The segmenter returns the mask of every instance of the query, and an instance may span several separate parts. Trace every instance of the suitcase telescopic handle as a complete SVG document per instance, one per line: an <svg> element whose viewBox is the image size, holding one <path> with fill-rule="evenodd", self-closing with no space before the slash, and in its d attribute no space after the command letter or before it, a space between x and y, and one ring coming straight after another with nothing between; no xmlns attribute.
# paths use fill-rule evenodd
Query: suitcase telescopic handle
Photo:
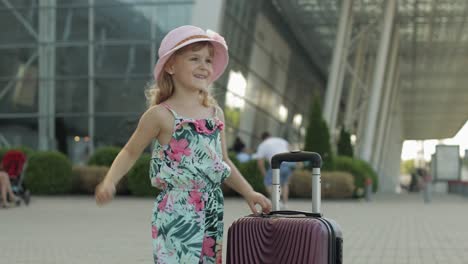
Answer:
<svg viewBox="0 0 468 264"><path fill-rule="evenodd" d="M272 165L272 169L276 169L280 168L280 166L281 162L285 161L289 162L293 162L310 161L312 166L312 168L321 168L322 165L322 161L321 156L317 153L313 152L299 151L290 151L292 152L287 152L274 155L272 158L271 165Z"/></svg>
<svg viewBox="0 0 468 264"><path fill-rule="evenodd" d="M290 152L280 153L273 156L271 161L272 169L272 190L271 194L272 202L272 207L273 211L279 211L280 209L279 203L280 199L280 166L282 161L293 162L310 161L312 168L312 213L316 214L320 214L321 196L320 169L321 169L322 161L321 156L317 153L313 152L297 151L292 151Z"/></svg>

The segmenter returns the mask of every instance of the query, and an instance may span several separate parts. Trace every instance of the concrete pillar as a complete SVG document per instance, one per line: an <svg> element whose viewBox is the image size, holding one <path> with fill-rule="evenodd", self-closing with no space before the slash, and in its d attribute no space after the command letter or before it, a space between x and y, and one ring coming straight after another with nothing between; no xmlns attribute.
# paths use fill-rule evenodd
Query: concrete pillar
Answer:
<svg viewBox="0 0 468 264"><path fill-rule="evenodd" d="M38 11L39 17L39 31L38 35L39 43L38 53L39 69L39 95L38 93L39 131L38 138L40 150L44 150L55 149L55 44L56 0L39 0L39 7Z"/></svg>
<svg viewBox="0 0 468 264"><path fill-rule="evenodd" d="M397 101L393 106L389 118L389 127L386 139L385 140L385 150L382 154L382 159L379 168L377 172L379 175L379 189L383 192L389 192L394 193L396 190L396 188L399 184L401 153L403 144L402 131L402 123L401 112L398 111L399 104Z"/></svg>
<svg viewBox="0 0 468 264"><path fill-rule="evenodd" d="M342 55L341 63L339 66L339 74L337 86L336 91L336 95L333 99L332 114L330 123L328 124L332 142L337 142L336 141L339 131L336 131L336 125L339 113L339 109L343 87L344 80L346 76L347 67L348 48L352 30L352 13L349 17L347 25L346 32L344 47ZM333 148L337 145L334 143L332 146Z"/></svg>
<svg viewBox="0 0 468 264"><path fill-rule="evenodd" d="M367 118L368 111L369 91L370 88L367 85L366 87L359 96L358 104L359 110L357 114L358 116L358 123L356 133L356 146L354 152L357 157L362 151L363 145L364 131L365 127ZM375 58L370 56L367 60L365 69L366 75L366 84L372 83L372 69L374 69L375 63Z"/></svg>
<svg viewBox="0 0 468 264"><path fill-rule="evenodd" d="M348 95L345 112L344 125L348 132L355 132L355 128L353 125L355 118L356 102L358 98L358 93L360 89L364 90L364 87L359 87L360 83L364 83L358 79L362 76L365 60L365 51L368 43L367 36L366 32L359 40L357 48L355 57L354 66L356 76L353 76L349 95Z"/></svg>
<svg viewBox="0 0 468 264"><path fill-rule="evenodd" d="M375 135L377 117L380 104L380 100L385 74L391 35L394 24L394 19L396 11L396 0L387 0L384 17L384 21L381 39L379 45L376 62L376 66L373 83L371 89L371 94L370 103L368 111L368 116L366 124L362 146L362 151L360 155L361 158L366 161L371 162L372 151Z"/></svg>
<svg viewBox="0 0 468 264"><path fill-rule="evenodd" d="M398 64L399 38L398 31L394 30L389 58L388 68L386 81L385 88L383 92L382 102L380 110L380 117L378 122L376 138L374 146L375 146L372 164L374 164L374 168L378 168L379 160L380 162L381 151L384 146L383 143L383 135L385 130L388 125L388 118L390 106L391 95L393 91L396 87L394 84L396 83L395 79L397 76Z"/></svg>
<svg viewBox="0 0 468 264"><path fill-rule="evenodd" d="M392 177L391 172L394 165L394 161L392 160L396 158L395 151L397 147L394 145L399 142L396 139L396 129L393 127L389 136L386 141L386 150L383 155L385 160L381 165L377 172L379 177L379 190L382 192L392 192L393 188L390 179ZM393 121L395 118L393 115L390 119Z"/></svg>
<svg viewBox="0 0 468 264"><path fill-rule="evenodd" d="M394 87L391 92L391 97L390 99L388 113L386 121L385 121L387 125L384 130L383 137L383 147L380 148L380 158L377 164L377 169L380 170L383 168L386 159L385 155L386 151L386 147L389 143L392 132L393 123L395 122L393 116L393 112L395 112L399 105L399 100L398 102L399 94L400 73L398 70L396 73Z"/></svg>
<svg viewBox="0 0 468 264"><path fill-rule="evenodd" d="M340 76L344 78L344 75L340 75L340 69L344 64L343 60L344 58L344 54L347 54L346 49L346 39L349 35L347 30L351 27L347 24L351 22L353 0L343 1L342 4L339 23L337 36L334 49L331 66L328 78L326 94L325 101L323 109L323 116L329 127L332 132L334 131L332 129L333 115L338 112L334 109L335 104L335 100L339 100L341 96L339 93Z"/></svg>
<svg viewBox="0 0 468 264"><path fill-rule="evenodd" d="M93 153L95 144L95 106L94 102L95 96L95 37L95 26L94 28L95 20L95 10L94 8L95 4L95 0L88 0L89 5L88 14L89 18L88 23L88 36L89 40L88 51L88 105L88 133L90 139L88 143L89 149L89 153Z"/></svg>

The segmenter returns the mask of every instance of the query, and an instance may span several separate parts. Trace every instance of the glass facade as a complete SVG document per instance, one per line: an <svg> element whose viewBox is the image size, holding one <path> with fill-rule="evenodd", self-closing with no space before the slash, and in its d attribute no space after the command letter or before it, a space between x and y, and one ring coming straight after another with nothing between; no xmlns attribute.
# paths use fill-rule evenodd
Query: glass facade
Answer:
<svg viewBox="0 0 468 264"><path fill-rule="evenodd" d="M217 85L222 87L224 92L218 95L218 101L223 104L227 121L229 125L227 138L232 142L237 135L245 142L247 146L254 149L260 141L260 134L264 131L269 131L272 135L284 137L296 145L301 145L304 139L307 116L311 100L314 95L324 97L325 79L310 59L286 25L286 23L269 1L258 1L238 0L236 1L226 1L225 12L222 23L223 33L229 45L230 57L230 63L226 72Z"/></svg>
<svg viewBox="0 0 468 264"><path fill-rule="evenodd" d="M144 93L145 86L152 77L152 68L157 59L157 49L162 38L171 28L190 23L193 1L169 1L153 0L149 1L83 0L52 0L20 1L7 1L0 5L0 18L2 25L10 25L3 28L0 37L0 145L25 145L35 148L49 149L56 148L70 156L76 161L92 148L104 145L123 145L136 127L139 117L146 108Z"/></svg>
<svg viewBox="0 0 468 264"><path fill-rule="evenodd" d="M0 39L0 145L26 145L33 148L46 149L58 149L67 154L76 162L96 147L107 145L123 145L136 127L140 115L146 108L144 90L147 84L152 78L152 68L156 61L159 43L168 31L178 26L191 23L195 1L129 0L14 0L0 3L0 21L4 25ZM253 150L259 142L259 135L264 131L287 138L293 143L302 144L304 136L309 104L313 95L324 96L325 78L309 58L270 1L224 1L224 12L220 17L221 33L229 44L230 62L225 73L213 86L213 94L225 111L228 145L239 135L246 143Z"/></svg>

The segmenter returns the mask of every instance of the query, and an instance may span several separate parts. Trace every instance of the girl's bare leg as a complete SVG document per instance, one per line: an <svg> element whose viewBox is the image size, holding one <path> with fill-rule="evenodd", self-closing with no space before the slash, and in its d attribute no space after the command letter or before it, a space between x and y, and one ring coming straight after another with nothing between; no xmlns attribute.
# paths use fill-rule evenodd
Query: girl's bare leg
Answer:
<svg viewBox="0 0 468 264"><path fill-rule="evenodd" d="M14 201L18 200L18 198L14 193L12 190L11 183L8 181L7 189L11 200Z"/></svg>
<svg viewBox="0 0 468 264"><path fill-rule="evenodd" d="M0 178L1 196L2 202L5 206L8 202L7 201L7 192L8 192L6 180L7 181L9 180L5 174L1 172L0 173Z"/></svg>
<svg viewBox="0 0 468 264"><path fill-rule="evenodd" d="M286 184L282 185L282 190L281 188L282 196L283 203L285 206L287 202L288 204L289 190L289 186L287 182Z"/></svg>
<svg viewBox="0 0 468 264"><path fill-rule="evenodd" d="M1 193L2 197L2 201L4 201L4 204L7 200L6 198L7 196L7 192L10 197L11 202L12 201L16 201L18 199L14 193L13 193L10 181L8 175L4 172L0 172L1 184L2 188ZM5 196L5 200L4 198Z"/></svg>

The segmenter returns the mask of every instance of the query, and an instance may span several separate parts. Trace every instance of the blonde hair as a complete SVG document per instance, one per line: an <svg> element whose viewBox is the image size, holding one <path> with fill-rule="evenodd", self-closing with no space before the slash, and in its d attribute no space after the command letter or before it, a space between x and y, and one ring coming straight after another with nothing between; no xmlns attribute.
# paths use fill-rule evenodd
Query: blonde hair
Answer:
<svg viewBox="0 0 468 264"><path fill-rule="evenodd" d="M148 108L159 104L165 101L170 98L173 94L175 89L173 81L171 75L164 70L161 73L161 77L156 81L151 82L147 87L145 93L147 100ZM206 41L198 42L189 45L176 51L171 57L168 62L172 60L176 56L190 49L193 51L197 51L207 46L212 56L214 52L214 49L211 43ZM216 106L218 105L215 99L211 95L208 91L202 90L199 94L202 100L202 105L206 107Z"/></svg>

